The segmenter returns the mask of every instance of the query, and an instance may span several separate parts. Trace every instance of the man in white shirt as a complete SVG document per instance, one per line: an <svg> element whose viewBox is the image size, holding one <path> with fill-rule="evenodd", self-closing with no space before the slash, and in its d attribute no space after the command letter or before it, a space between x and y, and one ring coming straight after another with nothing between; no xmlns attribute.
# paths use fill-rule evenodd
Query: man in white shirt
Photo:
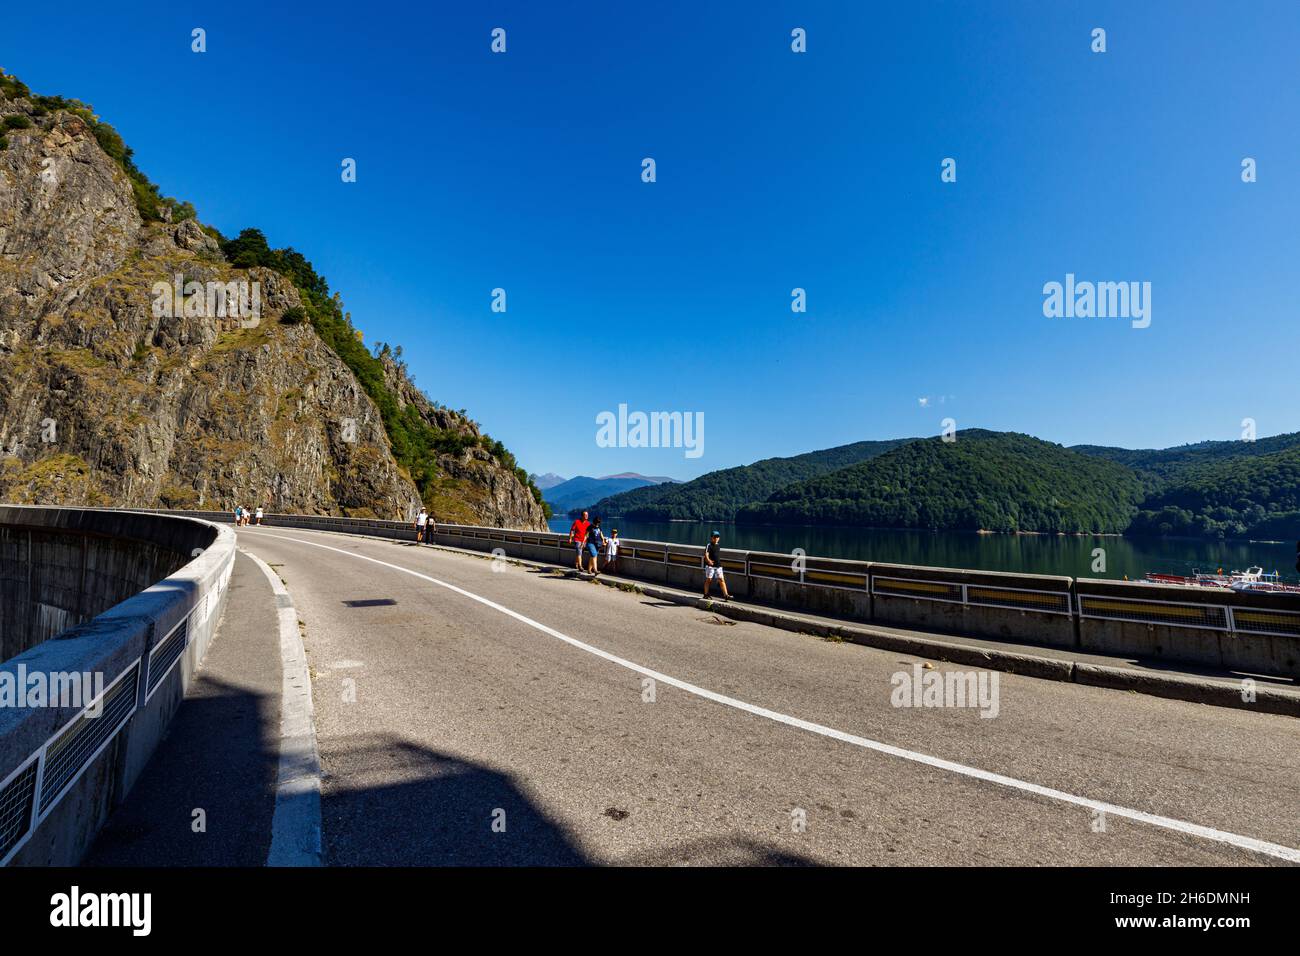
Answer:
<svg viewBox="0 0 1300 956"><path fill-rule="evenodd" d="M428 513L422 505L416 517L415 524L417 533L416 542L423 542L425 538L425 534L428 521Z"/></svg>

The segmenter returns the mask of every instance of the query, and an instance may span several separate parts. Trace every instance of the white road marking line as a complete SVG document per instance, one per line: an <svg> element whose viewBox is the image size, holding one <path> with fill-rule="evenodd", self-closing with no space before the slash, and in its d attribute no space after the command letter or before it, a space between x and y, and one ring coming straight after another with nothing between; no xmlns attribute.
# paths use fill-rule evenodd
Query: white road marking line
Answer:
<svg viewBox="0 0 1300 956"><path fill-rule="evenodd" d="M320 771L310 676L296 612L287 590L274 570L259 557L241 547L240 551L254 561L266 577L277 597L280 652L282 660L282 687L280 745L271 841L266 866L320 866L322 862L321 836Z"/></svg>
<svg viewBox="0 0 1300 956"><path fill-rule="evenodd" d="M1228 845L1295 863L1300 863L1300 850L1254 838L1095 800L880 742L791 716L726 696L655 671L583 642L479 595L425 574L352 551L308 541L295 537L264 532L259 535L332 551L420 578L489 607L539 631L610 662L688 693L735 709L829 738L941 770L1180 833Z"/></svg>

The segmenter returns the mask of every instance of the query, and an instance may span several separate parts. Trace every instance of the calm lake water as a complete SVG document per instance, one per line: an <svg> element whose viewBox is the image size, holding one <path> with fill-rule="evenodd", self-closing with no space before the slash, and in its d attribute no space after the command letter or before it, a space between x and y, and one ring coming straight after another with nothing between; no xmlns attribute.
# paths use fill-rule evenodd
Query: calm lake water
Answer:
<svg viewBox="0 0 1300 956"><path fill-rule="evenodd" d="M808 555L928 566L1065 575L1075 577L1139 578L1150 571L1169 573L1242 569L1254 565L1281 572L1285 580L1296 581L1294 543L1211 542L1137 538L990 534L839 528L761 527L679 522L603 522L605 532L618 528L621 537L700 545L706 544L711 530L720 530L724 547L788 554L801 547ZM1105 548L1106 572L1093 572L1093 549ZM551 519L550 529L566 534L573 520L566 516Z"/></svg>

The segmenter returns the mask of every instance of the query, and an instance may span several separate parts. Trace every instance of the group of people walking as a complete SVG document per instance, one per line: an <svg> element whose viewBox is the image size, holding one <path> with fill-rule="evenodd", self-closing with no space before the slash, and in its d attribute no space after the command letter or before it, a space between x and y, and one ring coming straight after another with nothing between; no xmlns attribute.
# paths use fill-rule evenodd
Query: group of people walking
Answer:
<svg viewBox="0 0 1300 956"><path fill-rule="evenodd" d="M618 529L614 529L607 536L601 527L601 518L589 518L589 512L583 511L571 526L568 538L570 544L575 546L575 567L579 572L588 571L592 576L592 581L596 581L601 571L617 573L620 544ZM721 553L721 535L716 529L711 534L703 556L704 573L703 596L708 599L712 583L717 580L723 600L732 600L726 585ZM599 562L603 554L604 558L603 568Z"/></svg>
<svg viewBox="0 0 1300 956"><path fill-rule="evenodd" d="M233 509L234 521L237 527L247 526L250 522L256 525L261 525L264 515L263 507L259 506L253 512L241 505L238 505Z"/></svg>
<svg viewBox="0 0 1300 956"><path fill-rule="evenodd" d="M593 582L602 570L600 560L603 554L605 561L603 570L613 573L617 571L620 542L618 529L613 529L611 534L607 535L601 527L601 518L590 519L588 511L583 511L580 517L572 523L569 534L569 543L576 546L575 567L580 572L587 570L593 575ZM584 567L584 557L588 562L589 567Z"/></svg>

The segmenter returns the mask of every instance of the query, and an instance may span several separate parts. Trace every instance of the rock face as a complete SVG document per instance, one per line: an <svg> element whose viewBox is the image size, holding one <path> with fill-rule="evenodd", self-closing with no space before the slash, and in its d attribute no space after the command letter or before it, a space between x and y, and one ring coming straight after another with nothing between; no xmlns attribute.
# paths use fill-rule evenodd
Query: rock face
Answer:
<svg viewBox="0 0 1300 956"><path fill-rule="evenodd" d="M0 150L0 502L229 509L238 504L288 512L396 518L412 517L422 501L413 481L395 459L378 409L347 365L306 324L280 320L302 302L292 282L270 269L232 269L214 238L193 220L145 223L138 212L130 180L80 117L64 110L41 116L28 100L0 97L0 123L8 116L31 116L33 126L7 131L8 148ZM441 520L535 529L546 527L541 507L515 473L477 443L459 453L437 455L430 511ZM462 416L436 406L413 386L400 365L387 361L388 388L430 424L478 439L478 426Z"/></svg>

